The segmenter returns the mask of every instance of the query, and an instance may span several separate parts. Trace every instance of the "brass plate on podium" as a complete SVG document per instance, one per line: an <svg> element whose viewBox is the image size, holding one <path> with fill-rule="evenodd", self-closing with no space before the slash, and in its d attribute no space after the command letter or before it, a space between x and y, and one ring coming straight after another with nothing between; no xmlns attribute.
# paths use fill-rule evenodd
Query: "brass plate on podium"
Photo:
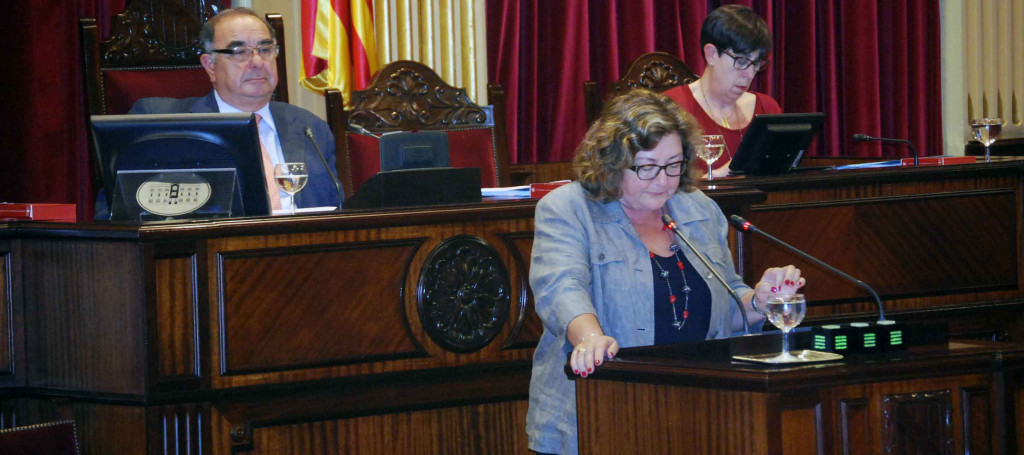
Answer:
<svg viewBox="0 0 1024 455"><path fill-rule="evenodd" d="M731 357L733 360L766 364L800 364L824 362L839 360L844 357L840 354L809 350L798 350L796 351L791 351L792 357L786 358L780 358L778 353L750 355L739 355Z"/></svg>

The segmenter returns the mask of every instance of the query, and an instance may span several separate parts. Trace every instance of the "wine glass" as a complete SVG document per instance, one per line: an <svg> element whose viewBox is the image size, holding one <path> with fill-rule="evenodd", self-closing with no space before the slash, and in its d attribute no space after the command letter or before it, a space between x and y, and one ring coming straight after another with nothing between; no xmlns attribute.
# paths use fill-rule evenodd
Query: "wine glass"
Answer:
<svg viewBox="0 0 1024 455"><path fill-rule="evenodd" d="M708 180L713 180L713 173L712 164L723 154L726 144L723 135L703 135L700 142L694 150L699 158L707 163L708 169Z"/></svg>
<svg viewBox="0 0 1024 455"><path fill-rule="evenodd" d="M772 363L783 363L796 361L799 359L789 353L789 332L801 323L806 313L806 301L803 294L798 293L794 294L771 294L768 298L766 308L767 319L783 332L781 354L771 359Z"/></svg>
<svg viewBox="0 0 1024 455"><path fill-rule="evenodd" d="M971 120L971 127L974 138L980 142L985 146L985 162L991 162L990 151L990 145L997 140L1001 133L1002 122L1001 118L983 118Z"/></svg>
<svg viewBox="0 0 1024 455"><path fill-rule="evenodd" d="M293 197L290 207L290 214L295 215L295 204L294 195L303 189L308 180L308 172L304 163L293 162L291 163L280 163L275 166L274 171L275 181L280 189L289 195Z"/></svg>

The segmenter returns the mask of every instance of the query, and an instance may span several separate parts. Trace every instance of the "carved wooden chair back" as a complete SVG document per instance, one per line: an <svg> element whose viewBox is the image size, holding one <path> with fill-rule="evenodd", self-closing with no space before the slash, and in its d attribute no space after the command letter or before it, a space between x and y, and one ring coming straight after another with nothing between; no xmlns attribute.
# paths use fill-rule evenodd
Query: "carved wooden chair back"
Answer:
<svg viewBox="0 0 1024 455"><path fill-rule="evenodd" d="M114 16L109 37L101 41L99 26L94 18L81 18L79 29L82 53L83 84L87 115L124 114L141 98L150 97L188 98L207 95L212 89L209 77L199 63L199 56L204 52L198 37L202 24L223 9L219 0L198 1L192 0L131 0L124 11ZM266 18L274 29L280 49L277 64L279 82L274 96L277 101L288 102L287 79L283 20L279 14L267 14ZM100 181L97 174L93 182L98 185ZM95 150L90 150L92 157L96 160ZM93 166L97 173L99 166Z"/></svg>
<svg viewBox="0 0 1024 455"><path fill-rule="evenodd" d="M74 420L61 420L57 421L0 430L0 454L11 455L80 455Z"/></svg>
<svg viewBox="0 0 1024 455"><path fill-rule="evenodd" d="M634 88L645 88L659 93L677 86L688 84L699 78L684 62L674 55L663 52L653 52L642 55L634 61L621 79L610 83L605 100ZM587 126L599 117L603 104L596 81L585 81L584 86L584 92Z"/></svg>
<svg viewBox="0 0 1024 455"><path fill-rule="evenodd" d="M361 184L381 170L378 142L373 138L349 131L349 124L356 124L375 134L393 131L408 131L427 130L448 132L450 165L454 167L481 167L481 185L487 187L507 185L509 181L508 154L505 138L504 93L499 85L488 85L489 106L483 106L472 103L464 89L449 86L430 67L414 61L395 61L382 68L375 76L370 86L363 90L354 92L350 110L345 108L341 91L329 88L325 93L327 108L327 121L335 136L339 176L348 196L356 193Z"/></svg>

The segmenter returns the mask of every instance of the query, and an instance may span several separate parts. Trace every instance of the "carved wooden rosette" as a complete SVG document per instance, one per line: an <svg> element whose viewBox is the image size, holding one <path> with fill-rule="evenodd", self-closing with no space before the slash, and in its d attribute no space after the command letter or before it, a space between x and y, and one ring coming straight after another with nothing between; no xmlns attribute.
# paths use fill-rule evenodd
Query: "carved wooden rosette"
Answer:
<svg viewBox="0 0 1024 455"><path fill-rule="evenodd" d="M659 93L673 87L689 83L694 79L691 74L682 75L669 63L663 60L653 60L643 65L639 75L635 78L626 79L613 83L612 93L621 93L636 88L644 88Z"/></svg>
<svg viewBox="0 0 1024 455"><path fill-rule="evenodd" d="M488 113L469 99L464 89L454 88L443 81L426 66L413 62L403 62L402 67L382 81L378 76L373 86L353 93L353 106L350 121L372 130L411 130L449 126L461 127L487 124Z"/></svg>
<svg viewBox="0 0 1024 455"><path fill-rule="evenodd" d="M127 67L132 66L197 64L203 51L199 38L199 34L202 24L224 8L219 0L134 0L125 10L112 19L110 38L100 44L102 67Z"/></svg>
<svg viewBox="0 0 1024 455"><path fill-rule="evenodd" d="M479 350L491 342L500 331L508 319L510 302L510 279L502 260L494 248L478 237L465 235L445 239L428 256L421 271L417 292L418 309L421 322L427 333L437 344L446 349L457 352L469 352Z"/></svg>

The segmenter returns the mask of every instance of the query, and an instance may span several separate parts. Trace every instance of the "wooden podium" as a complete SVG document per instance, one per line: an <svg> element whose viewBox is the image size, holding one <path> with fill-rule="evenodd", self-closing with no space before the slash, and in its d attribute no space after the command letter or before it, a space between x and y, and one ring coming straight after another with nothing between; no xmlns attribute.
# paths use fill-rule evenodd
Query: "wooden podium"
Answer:
<svg viewBox="0 0 1024 455"><path fill-rule="evenodd" d="M1006 343L975 341L951 341L947 344L918 347L903 352L847 357L842 361L782 367L730 361L730 345L753 342L778 346L779 338L765 335L755 339L723 340L685 345L625 349L585 379L576 378L580 454L658 453L747 454L1013 454L1021 451L1019 422L1024 422L1024 346Z"/></svg>

